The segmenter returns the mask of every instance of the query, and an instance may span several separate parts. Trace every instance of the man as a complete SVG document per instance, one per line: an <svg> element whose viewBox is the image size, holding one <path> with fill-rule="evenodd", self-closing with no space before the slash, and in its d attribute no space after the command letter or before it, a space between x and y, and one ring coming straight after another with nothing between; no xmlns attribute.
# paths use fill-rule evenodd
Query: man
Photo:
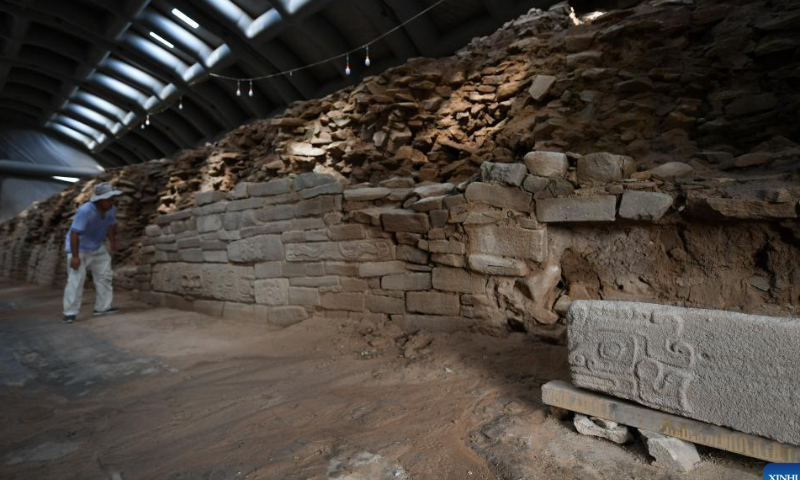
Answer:
<svg viewBox="0 0 800 480"><path fill-rule="evenodd" d="M70 324L74 322L80 309L84 283L87 269L91 270L96 292L94 315L116 313L118 309L111 307L113 295L112 283L113 273L111 267L111 256L103 244L108 236L111 253L116 252L115 224L116 210L114 206L114 197L122 193L114 189L110 183L104 182L96 185L90 201L80 206L76 212L66 238L66 245L68 268L68 281L65 289L63 303L64 315L63 322Z"/></svg>

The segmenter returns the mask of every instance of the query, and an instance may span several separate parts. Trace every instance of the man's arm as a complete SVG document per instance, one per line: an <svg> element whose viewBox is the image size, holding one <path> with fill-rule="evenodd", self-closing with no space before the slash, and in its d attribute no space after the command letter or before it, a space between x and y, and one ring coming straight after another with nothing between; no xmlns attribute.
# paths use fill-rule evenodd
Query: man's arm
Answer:
<svg viewBox="0 0 800 480"><path fill-rule="evenodd" d="M73 269L77 270L81 263L79 255L79 251L80 233L74 230L70 230L70 234L71 260L70 264Z"/></svg>
<svg viewBox="0 0 800 480"><path fill-rule="evenodd" d="M109 240L111 250L110 254L115 254L117 250L116 237L116 227L117 226L113 225L109 228L107 235Z"/></svg>

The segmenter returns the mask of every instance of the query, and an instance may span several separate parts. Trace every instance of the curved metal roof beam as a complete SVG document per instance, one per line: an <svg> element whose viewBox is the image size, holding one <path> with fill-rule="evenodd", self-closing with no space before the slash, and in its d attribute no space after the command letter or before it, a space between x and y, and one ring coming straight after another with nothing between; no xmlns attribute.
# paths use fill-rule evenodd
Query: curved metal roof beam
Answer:
<svg viewBox="0 0 800 480"><path fill-rule="evenodd" d="M11 81L6 84L6 87L3 92L4 96L17 96L30 98L51 99L54 97L51 91L42 86L30 83L20 83L15 81Z"/></svg>
<svg viewBox="0 0 800 480"><path fill-rule="evenodd" d="M402 30L408 34L418 51L423 55L429 57L435 56L434 52L439 36L437 29L428 15L423 15L414 21L404 26ZM388 5L394 11L401 22L413 16L426 7L416 0L384 0L384 3Z"/></svg>
<svg viewBox="0 0 800 480"><path fill-rule="evenodd" d="M284 6L290 16L299 17L313 13L326 6L326 5L330 0L278 0L276 1Z"/></svg>
<svg viewBox="0 0 800 480"><path fill-rule="evenodd" d="M145 115L147 111L139 104L130 103L129 106L134 110L125 115L121 122L122 125L116 124L108 126L105 130L108 136L107 140L111 140L114 138L124 134L124 127L130 127L134 128L139 123L139 119L136 114ZM165 134L173 144L180 146L185 144L181 141L180 136L176 136L176 132L171 130ZM150 97L146 103L153 101L154 97ZM98 145L103 146L104 141L98 141ZM118 92L109 92L113 96ZM170 147L165 147L168 151Z"/></svg>
<svg viewBox="0 0 800 480"><path fill-rule="evenodd" d="M140 89L148 92L153 95L157 95L164 89L166 85L154 76L138 68L123 61L109 57L101 63L100 68L112 74L117 78Z"/></svg>
<svg viewBox="0 0 800 480"><path fill-rule="evenodd" d="M202 111L191 103L191 96L183 99L183 111L178 106L174 105L168 108L167 112L173 114L176 120L184 123L187 129L190 128L198 135L202 137L210 136L217 132L219 127L208 120L208 116ZM166 99L174 99L182 94L174 84L169 84L162 92L162 96Z"/></svg>
<svg viewBox="0 0 800 480"><path fill-rule="evenodd" d="M179 110L177 116L193 126L203 137L211 137L220 131L223 125L216 123L212 117L195 102L193 97L185 97L183 101L184 106L183 111Z"/></svg>
<svg viewBox="0 0 800 480"><path fill-rule="evenodd" d="M154 126L160 130L166 132L171 137L177 137L178 142L178 147L185 148L195 144L203 135L194 131L187 122L185 122L181 116L175 113L171 109L151 118L151 126Z"/></svg>
<svg viewBox="0 0 800 480"><path fill-rule="evenodd" d="M37 87L52 93L60 89L63 84L63 79L58 77L23 66L13 66L10 71L7 78L7 82L12 83L20 83Z"/></svg>
<svg viewBox="0 0 800 480"><path fill-rule="evenodd" d="M163 78L167 81L171 81L177 90L183 93L185 98L194 98L198 105L203 111L207 112L206 115L215 119L221 114L211 100L202 95L197 95L196 91L187 84L180 75L168 66L156 61L142 52L129 46L128 50L118 49L115 53L125 60L147 68L149 72L158 78Z"/></svg>
<svg viewBox="0 0 800 480"><path fill-rule="evenodd" d="M46 116L47 112L38 107L25 102L20 102L15 100L11 100L0 98L0 110L13 111L16 116L34 120L33 124L39 127ZM19 125L12 123L11 126L18 127ZM4 122L0 121L0 125Z"/></svg>
<svg viewBox="0 0 800 480"><path fill-rule="evenodd" d="M236 98L230 82L226 82L223 88L218 82L205 82L194 87L199 97L200 96L204 97L210 103L213 110L223 122L222 126L228 128L233 128L241 124L247 118L247 114L243 111L234 107L235 103L234 98Z"/></svg>
<svg viewBox="0 0 800 480"><path fill-rule="evenodd" d="M73 129L90 137L99 143L101 143L100 137L106 137L102 132L72 118L59 114L53 117L50 122L58 123Z"/></svg>
<svg viewBox="0 0 800 480"><path fill-rule="evenodd" d="M285 102L288 104L299 99L311 99L319 87L319 83L314 78L310 71L305 69L293 73L289 80L285 76L279 77L275 77L268 80L281 95ZM269 58L270 64L274 66L276 71L286 71L304 65L297 55L282 44L277 42L269 42L259 46L259 50L265 57Z"/></svg>
<svg viewBox="0 0 800 480"><path fill-rule="evenodd" d="M253 20L247 13L230 0L201 0L199 1L214 10L229 23L230 23L236 26L240 32L244 33Z"/></svg>
<svg viewBox="0 0 800 480"><path fill-rule="evenodd" d="M99 164L109 167L116 168L127 166L132 164L127 159L121 156L117 153L107 149L102 152L94 154L94 158L98 161Z"/></svg>
<svg viewBox="0 0 800 480"><path fill-rule="evenodd" d="M244 32L246 37L252 40L256 40L260 37L265 37L269 36L271 38L278 35L286 26L283 20L282 14L276 9L271 9L253 20Z"/></svg>
<svg viewBox="0 0 800 480"><path fill-rule="evenodd" d="M140 139L132 135L127 135L127 136L120 138L115 144L129 151L133 156L137 158L137 162L140 162L148 160L154 157L142 149L147 145ZM147 148L148 150L154 148L151 146Z"/></svg>
<svg viewBox="0 0 800 480"><path fill-rule="evenodd" d="M93 82L103 87L112 91L118 95L127 99L131 102L135 103L144 109L147 101L148 97L144 95L138 90L114 78L104 74L97 72L89 77L88 81Z"/></svg>
<svg viewBox="0 0 800 480"><path fill-rule="evenodd" d="M188 13L208 30L219 37L229 46L233 54L231 60L244 60L254 66L263 65L269 65L273 68L266 68L262 67L258 69L259 76L267 75L275 71L282 71L287 69L273 65L272 59L258 46L254 45L244 38L244 33L239 29L237 24L218 17L212 16L209 12L213 5L213 0L202 0L203 5L208 7L208 9L201 8L197 3L187 0L173 0L175 4L183 11ZM307 71L300 71L295 74L292 82L282 81L277 78L270 82L287 104L303 97L295 86L293 81L308 82L309 77ZM311 92L316 91L317 86L316 82L307 90ZM290 67L300 66L300 63L294 63Z"/></svg>
<svg viewBox="0 0 800 480"><path fill-rule="evenodd" d="M70 137L79 142L86 148L91 149L96 143L93 139L69 127L59 124L52 124L46 127L59 132Z"/></svg>
<svg viewBox="0 0 800 480"><path fill-rule="evenodd" d="M209 69L218 65L222 61L230 56L232 53L229 46L227 44L223 44L211 52L206 62ZM187 81L191 81L191 79L187 79Z"/></svg>
<svg viewBox="0 0 800 480"><path fill-rule="evenodd" d="M399 23L392 20L382 14L380 3L373 0L353 0L355 7L363 13L364 17L368 19L378 32L385 32L396 27ZM382 39L398 59L410 58L419 55L420 53L408 36L402 29Z"/></svg>
<svg viewBox="0 0 800 480"><path fill-rule="evenodd" d="M102 114L115 118L118 122L122 122L128 112L115 104L103 98L83 90L79 89L70 99L71 102L78 102L97 111Z"/></svg>
<svg viewBox="0 0 800 480"><path fill-rule="evenodd" d="M95 156L102 159L105 155L114 155L119 158L127 165L131 165L140 161L137 155L136 155L120 142L115 142L110 144L102 151Z"/></svg>
<svg viewBox="0 0 800 480"><path fill-rule="evenodd" d="M132 133L119 140L123 143L135 154L141 163L155 158L161 158L161 155L156 148L134 133Z"/></svg>
<svg viewBox="0 0 800 480"><path fill-rule="evenodd" d="M308 17L301 23L296 23L295 28L306 35L309 40L309 47L318 52L318 57L327 58L349 51L351 47L341 33L325 19L317 15ZM341 59L341 64L329 63L329 66L337 73L340 78L349 78L344 69L345 59ZM352 63L358 59L354 56L350 60Z"/></svg>
<svg viewBox="0 0 800 480"><path fill-rule="evenodd" d="M180 145L176 143L164 132L158 128L156 128L152 118L151 119L151 124L144 129L138 129L137 133L147 140L152 144L161 152L163 156L167 156L180 149Z"/></svg>
<svg viewBox="0 0 800 480"><path fill-rule="evenodd" d="M111 128L115 122L109 118L95 111L77 104L75 103L70 103L64 107L63 112L70 112L78 116L86 119L90 125L100 126L105 133L111 133Z"/></svg>
<svg viewBox="0 0 800 480"><path fill-rule="evenodd" d="M52 51L61 55L79 62L83 62L87 60L86 53L91 46L90 42L65 30L53 28L41 23L32 23L25 36L25 43L31 45L35 45Z"/></svg>
<svg viewBox="0 0 800 480"><path fill-rule="evenodd" d="M41 100L38 96L20 95L9 96L7 93L0 93L0 102L9 105L13 105L19 109L25 108L29 111L33 108L37 109L40 113L39 117L43 120L57 110L51 103Z"/></svg>

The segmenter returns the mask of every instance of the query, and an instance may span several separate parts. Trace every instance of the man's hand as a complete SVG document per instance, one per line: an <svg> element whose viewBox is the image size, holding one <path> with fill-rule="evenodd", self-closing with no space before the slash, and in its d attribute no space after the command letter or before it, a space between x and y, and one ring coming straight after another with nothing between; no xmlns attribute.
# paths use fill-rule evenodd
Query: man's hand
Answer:
<svg viewBox="0 0 800 480"><path fill-rule="evenodd" d="M117 253L117 247L116 242L110 242L109 246L110 248L109 254L113 255Z"/></svg>
<svg viewBox="0 0 800 480"><path fill-rule="evenodd" d="M73 255L71 259L70 265L72 269L76 270L80 267L81 261L79 256L75 255Z"/></svg>

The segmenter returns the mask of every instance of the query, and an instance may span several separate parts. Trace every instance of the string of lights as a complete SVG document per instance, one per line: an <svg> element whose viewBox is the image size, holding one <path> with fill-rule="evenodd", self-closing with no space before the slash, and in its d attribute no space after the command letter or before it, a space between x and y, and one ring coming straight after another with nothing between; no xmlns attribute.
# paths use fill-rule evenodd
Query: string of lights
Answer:
<svg viewBox="0 0 800 480"><path fill-rule="evenodd" d="M350 55L364 51L364 65L368 68L371 64L369 49L370 45L379 41L388 36L412 22L446 1L440 0L422 10L384 33L357 47L347 51L306 65L255 77L235 77L209 72L209 76L215 78L236 83L236 95L240 98L243 94L242 84L247 85L247 97L254 97L253 82L287 76L292 77L295 72L306 70L331 62L343 59L345 60L345 74L349 76L352 72L350 61ZM148 113L145 120L141 125L142 130L150 125L150 115L156 115L170 108L171 104L157 111ZM179 111L184 109L183 96L180 96L178 105Z"/></svg>

